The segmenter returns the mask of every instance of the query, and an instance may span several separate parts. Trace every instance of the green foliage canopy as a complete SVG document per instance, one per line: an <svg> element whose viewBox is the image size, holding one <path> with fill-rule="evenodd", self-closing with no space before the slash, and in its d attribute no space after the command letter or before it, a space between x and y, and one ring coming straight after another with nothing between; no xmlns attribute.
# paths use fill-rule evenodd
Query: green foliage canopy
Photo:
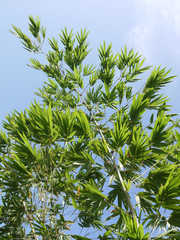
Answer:
<svg viewBox="0 0 180 240"><path fill-rule="evenodd" d="M31 67L45 73L48 79L35 95L41 97L39 102L34 100L29 107L22 112L14 111L11 115L7 115L3 125L5 131L0 131L0 182L1 196L0 219L0 239L69 239L83 240L94 239L106 240L111 239L147 240L152 239L180 239L180 147L179 120L175 119L176 115L171 113L167 98L163 95L161 90L175 78L164 68L154 68L145 81L141 80L145 72L149 73L150 67L143 67L144 59L132 50L128 52L126 47L114 56L112 49L112 45L106 46L105 41L98 50L100 63L98 67L87 63L86 58L89 52L87 40L88 33L85 29L74 35L73 31L62 30L59 41L54 38L49 39L50 50L44 53L43 46L47 31L41 26L39 18L30 16L29 29L33 40L22 32L20 28L14 26L11 32L20 39L25 49L31 52L43 54L45 58L43 63L34 58L30 58ZM136 84L138 81L143 83L139 91Z"/></svg>

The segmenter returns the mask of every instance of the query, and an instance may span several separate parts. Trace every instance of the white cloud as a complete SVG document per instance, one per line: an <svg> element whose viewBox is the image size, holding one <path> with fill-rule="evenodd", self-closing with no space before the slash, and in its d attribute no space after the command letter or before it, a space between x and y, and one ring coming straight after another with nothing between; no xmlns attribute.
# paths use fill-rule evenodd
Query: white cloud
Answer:
<svg viewBox="0 0 180 240"><path fill-rule="evenodd" d="M146 64L157 66L161 65L163 67L167 66L167 69L173 68L172 75L178 75L178 77L174 79L173 83L168 85L168 86L165 90L166 94L172 99L170 103L173 107L173 112L179 112L179 93L180 83L179 79L180 75L180 0L134 0L136 6L135 13L136 17L135 18L134 25L126 35L128 44L136 50L140 52L146 59Z"/></svg>
<svg viewBox="0 0 180 240"><path fill-rule="evenodd" d="M128 43L136 49L141 51L141 52L146 58L149 63L154 64L162 63L162 60L168 58L169 63L173 65L176 63L177 57L180 61L180 50L179 46L180 38L180 0L135 0L136 6L136 20L133 28L129 31L127 35ZM167 64L166 60L164 64Z"/></svg>

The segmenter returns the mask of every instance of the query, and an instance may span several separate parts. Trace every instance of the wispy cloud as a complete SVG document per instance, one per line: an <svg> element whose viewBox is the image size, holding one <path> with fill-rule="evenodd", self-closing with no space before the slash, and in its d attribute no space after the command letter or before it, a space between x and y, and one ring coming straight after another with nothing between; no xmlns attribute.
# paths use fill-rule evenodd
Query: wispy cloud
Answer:
<svg viewBox="0 0 180 240"><path fill-rule="evenodd" d="M128 32L127 37L129 44L133 45L134 48L139 49L145 55L148 62L157 64L161 61L167 57L170 64L176 64L177 57L180 61L180 49L179 45L180 39L180 0L155 0L135 0L136 4L136 19L134 27Z"/></svg>
<svg viewBox="0 0 180 240"><path fill-rule="evenodd" d="M146 59L146 63L154 66L159 66L160 64L164 67L167 66L167 69L173 68L172 74L179 75L165 90L167 95L172 99L170 103L172 104L174 112L180 112L179 105L179 93L180 83L179 79L180 73L180 1L178 0L134 0L136 8L135 13L136 17L135 18L134 25L126 35L128 44L134 48L142 54Z"/></svg>

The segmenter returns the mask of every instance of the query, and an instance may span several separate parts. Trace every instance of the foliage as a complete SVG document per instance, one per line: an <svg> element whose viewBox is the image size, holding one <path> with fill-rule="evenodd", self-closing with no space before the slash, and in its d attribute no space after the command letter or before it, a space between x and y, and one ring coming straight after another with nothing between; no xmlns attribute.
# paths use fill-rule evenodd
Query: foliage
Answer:
<svg viewBox="0 0 180 240"><path fill-rule="evenodd" d="M173 78L165 68L154 68L145 82L140 78L144 72L148 75L150 67L144 67L142 57L132 50L128 52L126 47L119 53L113 54L111 44L106 46L105 41L98 50L100 62L99 67L88 64L86 58L89 52L87 40L88 32L85 30L75 34L63 29L58 42L55 38L49 39L50 50L45 53L42 49L46 34L45 28L41 26L39 18L30 16L29 28L33 40L14 25L12 33L20 39L25 49L34 53L41 53L45 58L44 63L34 58L30 59L31 67L45 73L48 79L35 95L41 97L39 102L34 100L29 107L22 112L14 111L11 115L7 115L3 124L4 130L0 132L0 175L1 197L0 220L0 239L74 239L79 240L98 239L102 240L115 239L143 240L154 239L180 239L180 146L179 121L175 119L176 114L171 113L167 98L162 93L161 89L171 82ZM142 87L137 92L137 84L138 80Z"/></svg>

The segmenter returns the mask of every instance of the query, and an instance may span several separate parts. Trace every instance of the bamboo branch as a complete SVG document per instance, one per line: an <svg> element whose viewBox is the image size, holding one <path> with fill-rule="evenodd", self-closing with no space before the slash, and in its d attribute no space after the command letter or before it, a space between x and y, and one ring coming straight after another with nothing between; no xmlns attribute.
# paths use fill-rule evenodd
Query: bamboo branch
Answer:
<svg viewBox="0 0 180 240"><path fill-rule="evenodd" d="M26 203L27 202L23 201L23 206L24 206L27 218L30 224L30 226L32 230L33 234L33 238L36 240L38 240L38 236L36 235L35 230L33 226L33 220L32 222L33 218L33 215L29 213L28 209L27 208Z"/></svg>
<svg viewBox="0 0 180 240"><path fill-rule="evenodd" d="M91 117L95 124L98 129L99 132L103 140L107 147L109 155L110 155L112 163L113 163L114 168L115 168L119 179L122 186L123 191L125 194L128 206L129 207L131 216L136 219L137 224L139 227L139 223L135 212L132 204L130 198L129 194L125 187L123 179L119 170L114 159L113 154L112 154L110 149L104 136L102 131L101 130L99 125L96 120L95 120L91 110L87 105L87 104L84 98L81 93L80 97L81 97L84 104L87 109L90 113ZM76 89L74 90L78 93Z"/></svg>

